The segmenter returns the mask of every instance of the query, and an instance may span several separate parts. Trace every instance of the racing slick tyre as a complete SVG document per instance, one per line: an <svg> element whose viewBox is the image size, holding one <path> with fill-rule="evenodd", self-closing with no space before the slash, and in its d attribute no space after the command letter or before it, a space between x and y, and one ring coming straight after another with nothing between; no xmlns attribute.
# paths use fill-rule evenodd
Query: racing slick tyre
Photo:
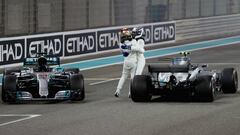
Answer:
<svg viewBox="0 0 240 135"><path fill-rule="evenodd" d="M201 76L198 78L198 82L196 86L195 87L195 92L194 94L196 101L205 102L213 102L215 98L216 94L215 93L215 89L214 84L212 80L212 77L210 76Z"/></svg>
<svg viewBox="0 0 240 135"><path fill-rule="evenodd" d="M17 79L15 75L4 75L3 79L2 88L2 101L5 103L14 103L16 100L16 90L17 92L16 79Z"/></svg>
<svg viewBox="0 0 240 135"><path fill-rule="evenodd" d="M18 72L22 71L19 69L21 68L16 68L18 67L14 68L10 68L6 69L5 68L4 75L11 75L11 73Z"/></svg>
<svg viewBox="0 0 240 135"><path fill-rule="evenodd" d="M70 77L70 88L73 92L72 93L72 97L71 95L72 99L70 100L75 101L80 101L84 100L85 96L84 80L83 75L81 74L72 74Z"/></svg>
<svg viewBox="0 0 240 135"><path fill-rule="evenodd" d="M131 83L131 99L135 102L146 102L150 101L152 97L149 92L149 89L151 85L151 77L146 75L135 75Z"/></svg>
<svg viewBox="0 0 240 135"><path fill-rule="evenodd" d="M238 78L237 71L233 68L226 68L224 69L223 69L221 77L222 89L223 93L236 93L236 92L238 88Z"/></svg>
<svg viewBox="0 0 240 135"><path fill-rule="evenodd" d="M79 68L67 68L63 70L66 72L72 72L76 74L78 74L80 72Z"/></svg>

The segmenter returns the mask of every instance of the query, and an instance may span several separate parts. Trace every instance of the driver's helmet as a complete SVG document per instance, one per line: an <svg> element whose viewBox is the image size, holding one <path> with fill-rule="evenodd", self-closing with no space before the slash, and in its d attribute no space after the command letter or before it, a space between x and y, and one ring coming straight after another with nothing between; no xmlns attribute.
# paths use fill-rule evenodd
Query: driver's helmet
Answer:
<svg viewBox="0 0 240 135"><path fill-rule="evenodd" d="M186 57L179 57L172 59L172 65L190 65L190 58Z"/></svg>
<svg viewBox="0 0 240 135"><path fill-rule="evenodd" d="M42 56L38 58L38 65L39 71L47 71L47 59L44 57Z"/></svg>
<svg viewBox="0 0 240 135"><path fill-rule="evenodd" d="M145 36L145 32L143 28L143 27L134 27L132 30L132 32L133 38L137 39L142 38L143 40Z"/></svg>
<svg viewBox="0 0 240 135"><path fill-rule="evenodd" d="M121 43L122 43L127 40L131 41L132 40L132 36L131 31L127 28L122 28L120 32Z"/></svg>

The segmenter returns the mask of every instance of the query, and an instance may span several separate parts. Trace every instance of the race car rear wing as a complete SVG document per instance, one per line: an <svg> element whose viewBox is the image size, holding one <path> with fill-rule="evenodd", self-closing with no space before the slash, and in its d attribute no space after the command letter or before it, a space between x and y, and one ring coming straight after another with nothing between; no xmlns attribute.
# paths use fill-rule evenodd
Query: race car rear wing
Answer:
<svg viewBox="0 0 240 135"><path fill-rule="evenodd" d="M44 57L47 61L47 65L51 66L52 65L60 65L60 58L58 57ZM26 66L29 65L27 66L37 65L38 63L38 61L39 57L36 57L32 58L26 58L24 59L24 63L22 63Z"/></svg>
<svg viewBox="0 0 240 135"><path fill-rule="evenodd" d="M148 69L150 73L154 73L165 72L177 73L175 72L188 72L189 70L189 65L174 65L158 64L150 64L152 65L148 65Z"/></svg>

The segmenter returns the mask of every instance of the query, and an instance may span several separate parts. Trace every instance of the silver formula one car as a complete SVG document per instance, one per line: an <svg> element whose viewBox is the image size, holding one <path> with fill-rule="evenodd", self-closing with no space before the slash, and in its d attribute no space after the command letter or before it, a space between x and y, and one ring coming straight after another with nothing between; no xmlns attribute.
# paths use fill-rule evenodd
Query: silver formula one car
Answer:
<svg viewBox="0 0 240 135"><path fill-rule="evenodd" d="M60 67L60 60L58 57L47 55L43 53L39 53L37 57L33 58L26 58L24 61L24 66L21 68L15 68L5 69L2 82L2 101L8 103L12 103L23 100L67 100L67 99L75 101L79 101L84 100L85 96L84 85L84 79L78 68L65 68ZM49 67L54 65L56 67Z"/></svg>
<svg viewBox="0 0 240 135"><path fill-rule="evenodd" d="M148 67L149 75L136 75L132 81L131 86L131 97L134 102L143 102L150 101L153 96L164 96L176 94L179 95L184 95L189 97L194 100L206 102L210 102L214 101L214 99L217 93L236 93L238 86L238 78L237 71L233 68L226 68L221 71L211 70L208 69L206 64L200 65L193 65L189 57L187 56L188 52L180 53L185 56L181 57L173 58L170 64L150 64Z"/></svg>

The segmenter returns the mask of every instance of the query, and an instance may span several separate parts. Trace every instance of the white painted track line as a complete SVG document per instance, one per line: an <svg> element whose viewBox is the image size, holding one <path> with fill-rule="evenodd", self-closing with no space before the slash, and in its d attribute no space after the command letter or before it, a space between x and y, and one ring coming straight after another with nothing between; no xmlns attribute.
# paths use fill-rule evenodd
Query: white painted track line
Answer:
<svg viewBox="0 0 240 135"><path fill-rule="evenodd" d="M22 121L27 120L32 118L42 116L38 114L0 114L0 117L24 117L26 118L22 118L15 120L3 123L0 124L0 127L3 126L15 123Z"/></svg>
<svg viewBox="0 0 240 135"><path fill-rule="evenodd" d="M105 80L97 82L91 83L88 85L93 86L91 85L96 85L108 82L118 80L121 78L113 78L111 79Z"/></svg>

